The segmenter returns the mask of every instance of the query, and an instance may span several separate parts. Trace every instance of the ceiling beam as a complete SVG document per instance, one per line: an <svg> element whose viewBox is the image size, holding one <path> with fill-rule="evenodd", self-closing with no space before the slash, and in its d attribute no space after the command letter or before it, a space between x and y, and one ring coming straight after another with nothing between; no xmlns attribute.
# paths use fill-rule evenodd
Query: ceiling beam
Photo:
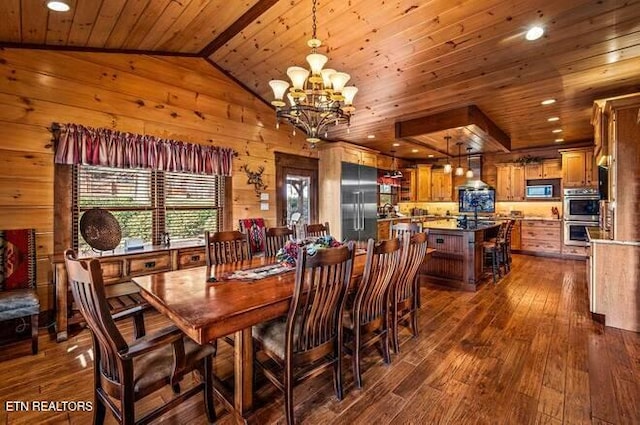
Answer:
<svg viewBox="0 0 640 425"><path fill-rule="evenodd" d="M247 27L252 22L255 20L279 1L277 0L260 0L255 4L232 24L198 53L204 57L209 57L225 44Z"/></svg>
<svg viewBox="0 0 640 425"><path fill-rule="evenodd" d="M458 108L432 115L399 122L395 123L395 136L398 140L445 130L474 125L481 129L489 136L496 141L501 151L508 152L511 150L511 139L475 105L470 105L464 107Z"/></svg>

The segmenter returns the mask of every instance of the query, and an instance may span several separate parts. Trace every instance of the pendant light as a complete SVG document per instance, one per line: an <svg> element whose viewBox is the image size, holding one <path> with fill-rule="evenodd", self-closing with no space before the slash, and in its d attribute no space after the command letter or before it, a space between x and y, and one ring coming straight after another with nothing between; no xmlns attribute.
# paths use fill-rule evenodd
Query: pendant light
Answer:
<svg viewBox="0 0 640 425"><path fill-rule="evenodd" d="M444 173L447 174L451 173L452 169L452 166L449 161L449 144L451 137L452 136L446 135L445 138L447 144L447 148L446 152L447 156L447 161L445 165L444 166Z"/></svg>
<svg viewBox="0 0 640 425"><path fill-rule="evenodd" d="M392 167L391 178L398 179L403 178L403 174L397 167L397 161L395 155L395 151L391 151L393 156L392 163Z"/></svg>
<svg viewBox="0 0 640 425"><path fill-rule="evenodd" d="M463 176L464 174L464 169L462 168L460 160L461 156L461 148L462 142L457 142L458 148L458 166L455 171L455 175L458 176Z"/></svg>
<svg viewBox="0 0 640 425"><path fill-rule="evenodd" d="M468 179L472 179L474 176L473 170L471 168L470 153L472 149L471 147L467 147L468 157L468 168L466 172L466 176Z"/></svg>

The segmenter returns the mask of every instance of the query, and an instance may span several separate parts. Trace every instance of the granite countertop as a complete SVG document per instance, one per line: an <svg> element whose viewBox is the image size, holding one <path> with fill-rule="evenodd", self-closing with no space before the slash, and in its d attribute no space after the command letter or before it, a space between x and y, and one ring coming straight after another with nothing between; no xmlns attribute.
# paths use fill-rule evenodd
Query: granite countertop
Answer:
<svg viewBox="0 0 640 425"><path fill-rule="evenodd" d="M476 227L472 227L473 220L469 220L469 227L465 229L459 228L457 225L457 221L451 220L436 220L434 221L428 221L423 223L424 228L444 230L451 230L463 232L466 231L470 231L481 230L491 228L497 226L499 223L495 221L480 221Z"/></svg>
<svg viewBox="0 0 640 425"><path fill-rule="evenodd" d="M589 241L595 243L608 244L617 245L621 245L640 246L640 241L626 241L614 240L610 239L610 233L597 227L588 227L586 228Z"/></svg>
<svg viewBox="0 0 640 425"><path fill-rule="evenodd" d="M429 215L407 216L396 217L380 218L379 217L378 222L403 220L428 221L435 220L447 220L456 219L461 215L433 215ZM492 220L505 220L513 218L517 220L536 221L553 221L557 222L562 221L562 218L558 218L550 216L526 216L522 217L500 216L483 217ZM466 214L469 219L473 219L473 214Z"/></svg>
<svg viewBox="0 0 640 425"><path fill-rule="evenodd" d="M409 220L420 221L431 218L439 218L443 219L448 218L455 218L458 216L453 216L431 215L413 215L415 216L408 215L403 216L393 217L381 218L377 218L378 222L392 221L405 220Z"/></svg>

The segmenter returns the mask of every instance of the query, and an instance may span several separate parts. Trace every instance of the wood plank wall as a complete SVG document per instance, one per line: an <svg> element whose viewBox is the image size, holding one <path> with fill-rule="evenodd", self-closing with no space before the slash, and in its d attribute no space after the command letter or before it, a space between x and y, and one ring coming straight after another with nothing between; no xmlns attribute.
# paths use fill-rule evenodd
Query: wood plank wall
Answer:
<svg viewBox="0 0 640 425"><path fill-rule="evenodd" d="M264 217L269 225L275 222L275 151L317 157L317 153L307 149L301 134L293 138L285 125L276 131L273 110L202 59L104 53L65 52L41 50L3 49L0 53L0 228L33 228L37 230L38 286L43 310L53 309L53 291L48 256L53 253L54 198L53 193L53 147L48 129L52 122L72 122L93 127L104 127L198 143L230 147L239 152L239 157L234 160L232 222L226 226L235 228L239 218ZM259 200L240 167L245 164L254 172L261 165L265 167L263 177L270 195L270 211L260 211Z"/></svg>

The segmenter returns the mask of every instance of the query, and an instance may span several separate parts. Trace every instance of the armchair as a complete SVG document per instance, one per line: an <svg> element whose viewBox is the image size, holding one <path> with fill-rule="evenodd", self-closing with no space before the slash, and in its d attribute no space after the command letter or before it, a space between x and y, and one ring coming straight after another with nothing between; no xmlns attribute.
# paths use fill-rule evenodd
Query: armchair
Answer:
<svg viewBox="0 0 640 425"><path fill-rule="evenodd" d="M65 263L74 298L92 333L95 357L94 370L94 423L103 424L108 407L120 424L137 424L148 423L203 389L205 408L208 420L213 423L216 419L213 399L213 359L216 349L210 344L201 346L184 336L176 326L170 326L152 334L148 334L128 344L117 328L108 308L100 263L95 259L88 261L78 260L73 250L66 250ZM180 393L179 383L186 374L198 369L201 376L201 382L136 420L135 402L169 384L176 394ZM119 406L113 402L112 398L119 401Z"/></svg>

